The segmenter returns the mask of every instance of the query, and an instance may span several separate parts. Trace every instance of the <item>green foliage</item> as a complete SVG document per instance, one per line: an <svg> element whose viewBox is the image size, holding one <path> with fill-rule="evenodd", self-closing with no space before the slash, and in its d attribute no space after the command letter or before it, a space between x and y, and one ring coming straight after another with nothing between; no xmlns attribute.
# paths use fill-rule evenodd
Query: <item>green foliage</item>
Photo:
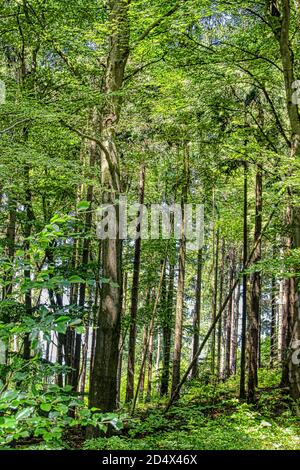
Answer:
<svg viewBox="0 0 300 470"><path fill-rule="evenodd" d="M71 386L66 386L61 388L54 384L50 384L42 389L34 384L29 391L25 392L14 390L6 390L0 394L0 446L6 446L10 444L19 446L26 445L26 441L35 438L50 446L63 446L64 434L67 427L70 428L92 426L105 433L109 425L113 426L118 431L122 429L124 417L120 416L115 413L104 414L95 409L87 409L83 401L71 393Z"/></svg>
<svg viewBox="0 0 300 470"><path fill-rule="evenodd" d="M293 450L300 449L299 419L296 417L291 399L282 392L278 387L270 391L270 388L278 378L278 372L264 370L260 370L260 379L266 388L262 388L259 392L259 399L257 405L250 405L246 403L240 403L237 397L238 379L233 377L227 384L209 385L204 386L197 382L190 386L188 392L180 401L167 415L159 410L152 410L132 422L126 436L114 436L110 438L91 439L85 442L83 449L125 450L155 450L159 449L170 450L279 450L289 449Z"/></svg>

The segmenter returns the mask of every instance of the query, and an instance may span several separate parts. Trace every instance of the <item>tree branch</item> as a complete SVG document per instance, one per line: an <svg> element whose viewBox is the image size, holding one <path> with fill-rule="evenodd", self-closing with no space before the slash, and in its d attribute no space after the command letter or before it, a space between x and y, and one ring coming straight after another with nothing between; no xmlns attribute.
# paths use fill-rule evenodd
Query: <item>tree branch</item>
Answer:
<svg viewBox="0 0 300 470"><path fill-rule="evenodd" d="M180 0L175 3L175 5L160 17L156 20L138 37L136 42L138 43L144 40L151 32L154 29L162 23L164 19L165 19L170 16L174 13L179 9L183 2L188 1L186 0Z"/></svg>

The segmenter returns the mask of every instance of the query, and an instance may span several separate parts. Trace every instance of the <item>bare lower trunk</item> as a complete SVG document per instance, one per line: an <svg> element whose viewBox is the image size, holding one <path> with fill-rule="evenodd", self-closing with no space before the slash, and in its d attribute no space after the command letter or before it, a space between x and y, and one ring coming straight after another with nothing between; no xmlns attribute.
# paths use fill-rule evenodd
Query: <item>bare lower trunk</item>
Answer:
<svg viewBox="0 0 300 470"><path fill-rule="evenodd" d="M275 278L276 277L272 276L271 291L271 316L270 339L270 367L273 368L276 361L277 355L277 300L276 283Z"/></svg>
<svg viewBox="0 0 300 470"><path fill-rule="evenodd" d="M223 374L222 369L222 348L223 344L222 337L222 319L221 317L218 323L217 347L217 376L219 380L221 379ZM218 308L219 310L221 306L223 301L224 275L225 261L225 241L224 236L222 240L221 255L220 281L219 288L219 304Z"/></svg>
<svg viewBox="0 0 300 470"><path fill-rule="evenodd" d="M248 367L248 401L252 403L255 401L255 392L258 382L258 378L257 374L259 353L260 310L261 290L261 276L259 271L255 271L251 276L251 296L250 307L248 312L249 344ZM258 165L258 170L256 176L256 203L255 222L254 245L261 238L262 222L262 170ZM261 259L261 244L259 241L253 257L253 263L258 263Z"/></svg>
<svg viewBox="0 0 300 470"><path fill-rule="evenodd" d="M131 296L130 327L129 334L128 357L127 377L126 400L127 403L132 400L134 395L134 384L135 362L136 331L136 320L138 308L139 281L141 249L141 237L139 236L135 241L135 245L133 267L133 275ZM139 194L139 202L142 208L144 200L145 172L145 165L142 164L140 173ZM139 218L140 222L137 227L137 232L141 232L141 227L142 209L140 211Z"/></svg>
<svg viewBox="0 0 300 470"><path fill-rule="evenodd" d="M140 373L140 375L139 394L140 400L143 401L145 384L145 368L143 367ZM143 338L142 354L142 358L145 357L147 348L148 331L147 327L144 327Z"/></svg>
<svg viewBox="0 0 300 470"><path fill-rule="evenodd" d="M172 384L172 391L174 391L178 385L180 381L180 366L181 360L182 338L183 311L184 307L184 295L185 273L185 239L180 240L179 261L178 284L177 290L175 326L174 341L173 365Z"/></svg>
<svg viewBox="0 0 300 470"><path fill-rule="evenodd" d="M189 163L188 146L185 142L183 151L184 175L184 182L182 190L181 205L182 212L181 227L181 236L179 249L178 268L178 282L176 300L175 326L174 339L173 363L172 378L172 383L171 387L172 393L174 392L180 382L181 353L182 347L182 332L184 308L185 280L186 256L186 246L185 229L186 217L184 205L187 199L189 171Z"/></svg>
<svg viewBox="0 0 300 470"><path fill-rule="evenodd" d="M175 274L174 265L170 263L169 272L169 279L168 290L166 300L166 305L164 318L163 329L163 361L161 381L161 387L160 392L161 396L167 395L169 386L170 366L171 344L172 329L174 292L174 280ZM162 294L163 296L163 289Z"/></svg>
<svg viewBox="0 0 300 470"><path fill-rule="evenodd" d="M225 363L225 378L228 378L231 374L231 363L232 331L233 322L234 300L234 295L229 300L228 305L226 321L226 329L225 333L226 337ZM233 284L234 280L234 271L235 255L234 250L235 249L231 248L229 254L229 289L232 289Z"/></svg>
<svg viewBox="0 0 300 470"><path fill-rule="evenodd" d="M202 255L202 249L198 249L197 266L197 271L196 290L196 294L194 314L193 321L193 341L192 358L196 353L199 347L200 331L201 306L202 276L202 262L203 264ZM191 379L197 378L198 374L198 360L192 369L191 374Z"/></svg>
<svg viewBox="0 0 300 470"><path fill-rule="evenodd" d="M116 408L117 400L117 375L119 350L120 324L122 301L121 251L121 243L118 232L115 239L106 237L102 242L102 276L111 281L102 285L101 301L98 316L98 327L96 337L95 354L90 387L89 402L90 406L99 408L104 411L110 411ZM121 104L120 90L123 84L125 69L129 54L129 37L128 0L121 0L117 2L110 0L108 4L110 19L113 26L109 38L109 53L107 59L105 76L104 95L106 99L101 118L101 135L103 143L101 147L101 174L103 190L103 203L116 208L116 202L119 198L120 191L119 168L119 159L115 142L115 127L119 119Z"/></svg>
<svg viewBox="0 0 300 470"><path fill-rule="evenodd" d="M293 91L293 84L295 80L295 68L293 45L290 39L290 34L292 33L291 20L291 8L289 0L281 0L278 5L280 12L280 19L276 18L274 22L273 32L279 44L285 88L286 107L291 131L290 134L290 146L291 164L289 172L291 176L295 176L294 159L300 157L300 117L297 104L293 103L292 97ZM283 326L284 330L283 335L283 340L286 344L282 345L284 349L282 384L289 385L291 396L297 400L300 396L300 378L299 355L300 333L300 312L298 294L298 285L299 279L296 277L285 280L284 293ZM287 210L290 221L289 225L290 237L288 249L300 248L300 208L293 206L291 201ZM290 199L293 195L292 188L288 188ZM294 271L300 270L296 265Z"/></svg>
<svg viewBox="0 0 300 470"><path fill-rule="evenodd" d="M240 390L239 395L242 399L246 398L246 389L245 385L246 373L246 340L247 318L247 275L244 271L243 275L242 290L242 319L241 342L240 372ZM245 268L248 256L248 225L247 221L248 211L248 203L247 190L248 186L247 181L247 164L248 163L244 162L244 203L243 226L243 267Z"/></svg>
<svg viewBox="0 0 300 470"><path fill-rule="evenodd" d="M151 400L152 386L153 363L153 359L154 339L154 323L152 322L151 321L149 335L148 356L148 368L147 387L146 402L150 402Z"/></svg>
<svg viewBox="0 0 300 470"><path fill-rule="evenodd" d="M231 374L235 374L236 373L237 365L237 360L238 334L239 312L240 289L240 285L239 283L235 291L233 306L232 324L231 341L231 347L230 368Z"/></svg>

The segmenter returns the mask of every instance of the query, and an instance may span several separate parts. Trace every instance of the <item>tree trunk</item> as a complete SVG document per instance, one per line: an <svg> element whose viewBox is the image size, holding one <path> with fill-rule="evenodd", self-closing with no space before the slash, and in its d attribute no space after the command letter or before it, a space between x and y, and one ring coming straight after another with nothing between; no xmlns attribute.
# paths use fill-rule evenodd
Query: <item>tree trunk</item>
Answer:
<svg viewBox="0 0 300 470"><path fill-rule="evenodd" d="M222 318L219 319L218 325L217 348L217 376L219 380L222 378L222 343L223 345L222 336ZM223 300L224 274L225 260L225 241L224 237L222 238L221 255L220 281L219 288L219 305L218 310L221 307Z"/></svg>
<svg viewBox="0 0 300 470"><path fill-rule="evenodd" d="M149 330L149 335L148 356L148 368L147 387L146 402L150 402L151 400L152 386L152 380L153 364L153 360L154 340L154 321L151 321L150 327Z"/></svg>
<svg viewBox="0 0 300 470"><path fill-rule="evenodd" d="M229 378L231 374L231 359L232 355L231 351L232 345L232 328L233 322L234 300L234 295L232 295L228 303L226 323L226 329L225 334L226 338L225 361L225 378ZM234 279L235 255L233 246L232 248L231 246L229 254L229 290L231 290L233 285Z"/></svg>
<svg viewBox="0 0 300 470"><path fill-rule="evenodd" d="M156 359L155 365L156 379L156 388L159 393L159 388L160 368L161 349L161 336L160 331L158 331L157 336L157 340Z"/></svg>
<svg viewBox="0 0 300 470"><path fill-rule="evenodd" d="M173 361L172 380L172 384L171 389L173 393L180 382L181 348L182 350L182 328L183 324L184 302L185 278L186 249L185 226L186 221L184 204L187 200L188 182L189 173L188 162L188 148L187 144L184 144L184 181L182 190L181 205L182 212L181 227L181 236L179 249L178 268L178 282L176 300L175 325Z"/></svg>
<svg viewBox="0 0 300 470"><path fill-rule="evenodd" d="M235 291L233 306L232 323L231 349L230 368L231 374L236 374L237 364L237 358L238 336L239 313L240 290L240 283L239 283Z"/></svg>
<svg viewBox="0 0 300 470"><path fill-rule="evenodd" d="M283 385L288 383L292 397L297 400L300 396L300 378L299 355L300 333L300 310L298 292L298 277L286 279L284 289L284 296L283 327L285 330L285 335L283 344L284 352L283 374L282 381ZM289 36L290 32L291 15L290 4L290 0L281 0L279 7L281 15L279 20L279 26L273 29L275 36L279 43L282 66L285 86L286 105L291 131L290 145L291 164L289 173L292 177L294 170L293 158L300 158L300 117L297 104L293 103L292 97L293 91L293 84L295 80L295 73L294 54ZM290 238L287 249L300 247L300 208L293 206L291 202L287 210L287 218L289 223L290 233ZM290 198L293 192L289 189Z"/></svg>
<svg viewBox="0 0 300 470"><path fill-rule="evenodd" d="M117 376L120 328L120 321L122 302L121 253L121 243L117 233L115 239L107 238L102 241L102 276L112 282L102 284L102 291L97 330L94 361L90 386L89 401L89 406L99 408L103 411L110 411L115 409L117 400ZM115 126L119 120L121 104L120 92L124 78L125 69L129 54L129 35L128 0L121 0L117 2L110 0L108 4L111 28L109 40L109 52L106 65L104 95L106 101L101 117L101 133L103 144L101 148L101 171L102 185L104 190L103 197L103 204L114 205L120 193L119 170L119 162L115 140Z"/></svg>
<svg viewBox="0 0 300 470"><path fill-rule="evenodd" d="M245 378L246 374L246 340L247 318L247 275L244 271L243 275L242 286L243 284L242 299L243 304L242 311L242 320L241 343L240 373L240 392L239 394L242 399L246 398ZM243 232L243 268L244 270L247 261L248 245L248 225L247 221L248 209L248 203L247 192L248 188L247 179L247 164L245 161L244 166L244 206L243 225L244 223Z"/></svg>
<svg viewBox="0 0 300 470"><path fill-rule="evenodd" d="M251 276L251 294L250 307L248 313L249 352L248 359L248 402L253 403L255 400L255 392L258 382L257 370L258 368L259 346L259 336L261 289L261 276L259 271L254 271ZM261 242L257 243L257 241L261 238L262 222L262 169L258 164L256 176L256 194L255 221L254 242L257 246L253 258L254 265L261 260Z"/></svg>
<svg viewBox="0 0 300 470"><path fill-rule="evenodd" d="M118 370L117 373L117 403L120 407L121 397L122 374L123 359L123 356L125 341L126 340L127 328L124 332L120 337L119 344ZM128 276L127 272L125 272L123 278L123 288L122 311L122 316L123 318L126 313L127 305L127 288Z"/></svg>
<svg viewBox="0 0 300 470"><path fill-rule="evenodd" d="M16 227L16 217L17 203L11 196L8 203L9 205L9 218L7 227L6 238L6 253L10 263L13 263L14 259L15 251ZM4 301L6 299L12 294L13 286L13 268L8 271L10 272L5 275L5 284L3 288L3 293L2 297Z"/></svg>
<svg viewBox="0 0 300 470"><path fill-rule="evenodd" d="M170 364L171 347L172 325L173 313L174 291L174 280L175 274L174 265L170 262L169 273L169 281L167 297L166 302L166 306L164 318L163 329L163 363L161 381L161 388L160 392L161 396L167 395L169 386Z"/></svg>
<svg viewBox="0 0 300 470"><path fill-rule="evenodd" d="M25 256L28 263L24 270L24 277L27 282L31 282L30 254L27 253L30 247L30 243L29 238L31 234L32 230L32 225L34 220L34 216L32 208L32 197L30 185L30 169L28 165L26 165L25 170L25 179L26 177L25 185L26 189L25 192L26 202L25 200L26 216L24 234L25 241L24 246ZM27 288L25 294L25 307L27 316L32 316L32 292L30 288ZM30 353L31 343L29 337L29 333L26 333L24 338L23 355L23 359L30 359Z"/></svg>
<svg viewBox="0 0 300 470"><path fill-rule="evenodd" d="M213 294L212 317L212 323L214 322L217 312L218 287L218 283L219 255L219 232L217 229L216 235L214 255L214 273L213 290ZM214 329L212 333L211 354L211 372L214 377L215 371L215 362L216 340L216 330Z"/></svg>
<svg viewBox="0 0 300 470"><path fill-rule="evenodd" d="M195 300L195 305L193 321L193 341L192 358L196 353L199 347L200 333L201 304L202 284L202 266L203 262L202 255L202 249L199 249L197 259L197 272ZM191 373L191 379L194 379L198 377L198 362L196 362L193 367Z"/></svg>
<svg viewBox="0 0 300 470"><path fill-rule="evenodd" d="M276 361L277 355L277 304L276 299L277 301L277 297L276 282L274 274L272 277L271 286L271 314L270 337L270 367L273 368ZM275 249L273 252L273 256L275 256Z"/></svg>
<svg viewBox="0 0 300 470"><path fill-rule="evenodd" d="M143 401L145 384L145 367L140 366L142 367L140 373L139 393L140 401ZM149 329L145 326L144 328L143 337L142 349L142 353L141 357L143 358L146 356L147 352L148 331L148 330Z"/></svg>
<svg viewBox="0 0 300 470"><path fill-rule="evenodd" d="M138 307L140 266L141 248L141 236L138 236L135 241L135 245L133 267L133 275L131 295L130 327L129 334L128 357L127 379L126 398L126 402L132 401L134 394L134 384L135 362L136 331L137 327L136 322ZM139 220L141 221L143 215L142 212L142 206L144 202L145 174L145 166L143 163L141 166L139 188L139 201L140 207ZM141 222L137 226L137 232L141 232Z"/></svg>

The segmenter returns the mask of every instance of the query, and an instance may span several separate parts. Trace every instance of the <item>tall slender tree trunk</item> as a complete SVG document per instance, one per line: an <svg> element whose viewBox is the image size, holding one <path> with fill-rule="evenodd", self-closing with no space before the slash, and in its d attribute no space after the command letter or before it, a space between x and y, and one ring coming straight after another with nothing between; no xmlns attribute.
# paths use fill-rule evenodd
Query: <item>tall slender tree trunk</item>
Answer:
<svg viewBox="0 0 300 470"><path fill-rule="evenodd" d="M176 300L175 322L174 343L173 359L172 380L171 390L173 394L180 381L181 352L182 348L182 332L184 308L185 280L186 254L186 247L185 226L186 222L185 203L187 199L188 186L189 170L188 145L186 142L183 149L184 181L182 190L181 205L182 216L181 223L181 236L179 248L178 267L178 280Z"/></svg>
<svg viewBox="0 0 300 470"><path fill-rule="evenodd" d="M165 313L164 317L163 332L163 361L161 381L161 388L160 392L162 397L168 393L169 384L170 368L171 343L172 329L173 310L174 296L174 285L175 271L173 263L170 262L169 271L169 279Z"/></svg>
<svg viewBox="0 0 300 470"><path fill-rule="evenodd" d="M86 200L89 204L89 209L85 215L84 227L85 237L83 241L81 261L81 269L85 277L87 276L90 253L90 233L92 225L92 205L94 192L94 188L92 184L87 186L86 196ZM82 344L82 335L78 333L75 333L75 345L72 363L72 385L74 390L78 389L80 374L80 363ZM97 144L91 140L88 147L89 159L89 168L92 174L94 169L97 158L98 150ZM86 283L84 282L80 284L78 305L82 316L85 310L86 296ZM93 131L95 130L98 120L97 114L94 110L91 121Z"/></svg>
<svg viewBox="0 0 300 470"><path fill-rule="evenodd" d="M142 380L144 380L145 368L148 353L152 335L153 335L154 325L155 320L157 312L158 305L160 301L163 283L163 281L165 274L166 262L166 258L162 264L158 287L155 298L151 316L149 329L142 358L138 380L132 404L131 413L134 413L141 384Z"/></svg>
<svg viewBox="0 0 300 470"><path fill-rule="evenodd" d="M242 320L241 343L240 373L240 392L239 394L242 399L246 398L246 389L245 385L246 373L246 340L247 318L247 275L244 271L242 282L243 289L242 294L242 300L243 304L242 311ZM248 209L248 200L247 193L248 189L247 178L247 164L245 161L244 166L244 203L243 226L243 268L244 270L247 262L248 254L248 225L247 221Z"/></svg>
<svg viewBox="0 0 300 470"><path fill-rule="evenodd" d="M161 350L161 335L159 330L157 333L157 340L156 359L155 364L156 382L156 388L159 393L160 387L159 381L160 377L160 368Z"/></svg>
<svg viewBox="0 0 300 470"><path fill-rule="evenodd" d="M127 332L127 327L121 336L120 335L119 346L118 368L117 375L117 402L120 406L121 398L122 373L123 359L123 355L125 343ZM123 288L122 311L122 316L123 318L126 313L127 307L127 292L128 274L129 273L125 272L123 278Z"/></svg>
<svg viewBox="0 0 300 470"><path fill-rule="evenodd" d="M17 205L15 199L9 196L8 206L9 204L9 218L7 227L6 238L6 253L8 258L11 263L13 263L15 254L16 225L16 215ZM12 294L13 286L13 270L12 267L5 277L5 284L3 288L3 292L2 296L3 300L4 300Z"/></svg>
<svg viewBox="0 0 300 470"><path fill-rule="evenodd" d="M30 167L26 164L25 171L25 176L26 180L25 184L26 188L25 192L26 202L25 200L26 216L24 235L25 241L24 245L24 249L27 263L28 263L24 270L24 277L27 282L31 281L30 257L28 252L30 247L30 243L29 238L31 234L32 230L32 225L34 220L34 216L32 208L32 196L30 184ZM25 294L25 307L27 316L32 316L32 290L29 288L27 288ZM23 355L23 359L30 359L30 353L31 343L29 337L29 333L26 333L24 338Z"/></svg>
<svg viewBox="0 0 300 470"><path fill-rule="evenodd" d="M115 409L117 400L117 375L119 347L120 325L122 302L121 253L121 242L117 233L115 239L107 238L102 241L102 276L112 282L103 284L99 314L95 349L94 362L90 386L89 401L89 406L99 408L103 411L110 411ZM103 204L114 205L120 193L119 168L119 158L115 142L115 127L119 119L121 107L121 99L120 92L123 84L125 69L129 54L129 39L130 33L128 15L128 0L113 1L109 0L108 5L111 28L109 39L109 52L106 65L104 93L105 103L101 118L101 135L103 143L101 147L101 174L103 189Z"/></svg>
<svg viewBox="0 0 300 470"><path fill-rule="evenodd" d="M258 382L257 370L258 368L259 346L259 337L261 289L261 276L259 271L255 271L251 276L251 294L250 307L248 312L249 344L248 367L248 401L252 404L255 400L255 392ZM255 201L256 199L255 218L254 242L257 246L253 258L253 264L258 263L261 259L261 242L260 242L262 226L262 169L259 164L257 168L256 178Z"/></svg>
<svg viewBox="0 0 300 470"><path fill-rule="evenodd" d="M217 347L217 376L220 381L222 374L222 343L223 345L222 338L222 316L219 320L218 324ZM223 236L221 247L221 265L220 270L219 293L219 302L218 311L222 305L223 301L224 274L225 262L225 240Z"/></svg>
<svg viewBox="0 0 300 470"><path fill-rule="evenodd" d="M217 313L218 287L218 281L219 259L219 232L217 229L215 241L214 260L214 272L213 291L213 295L212 316L212 324L214 321ZM213 376L215 373L215 365L216 343L216 330L214 329L212 333L211 352L211 372Z"/></svg>
<svg viewBox="0 0 300 470"><path fill-rule="evenodd" d="M226 333L225 331L226 339L225 362L225 377L228 378L231 374L231 368L232 346L232 330L233 322L234 300L234 295L232 295L228 303L226 323ZM234 279L234 272L235 256L234 249L235 248L231 247L229 253L229 290L231 290L233 285Z"/></svg>
<svg viewBox="0 0 300 470"><path fill-rule="evenodd" d="M151 400L152 386L153 364L153 360L154 342L154 320L152 320L149 329L149 335L148 356L148 370L147 383L147 387L146 402L150 402Z"/></svg>
<svg viewBox="0 0 300 470"><path fill-rule="evenodd" d="M277 357L277 303L276 280L274 274L272 277L271 284L271 314L270 337L270 367L273 368ZM275 255L275 251L274 249L273 256Z"/></svg>
<svg viewBox="0 0 300 470"><path fill-rule="evenodd" d="M140 401L143 401L144 397L145 379L145 367L142 367L141 371L140 372L139 394L139 397ZM148 330L148 329L145 325L143 333L142 350L142 358L144 358L147 353Z"/></svg>
<svg viewBox="0 0 300 470"><path fill-rule="evenodd" d="M195 297L196 295L193 322L193 341L192 356L193 358L199 348L200 332L201 306L202 282L202 267L203 261L202 248L198 249L197 262L197 273L196 286L196 290ZM198 377L198 360L194 365L191 372L191 379L194 379Z"/></svg>
<svg viewBox="0 0 300 470"><path fill-rule="evenodd" d="M278 5L280 12L280 18L275 18L273 32L278 41L279 45L284 79L286 100L286 107L290 125L290 149L291 163L289 172L291 176L295 173L293 160L300 157L300 117L297 104L292 101L293 89L293 84L295 80L295 70L294 53L290 39L291 11L290 0L281 0ZM300 325L300 310L298 290L299 279L296 276L285 281L284 292L283 325L285 332L283 336L283 368L282 385L288 384L290 391L292 397L297 400L300 396L300 369L299 365ZM290 238L287 244L287 249L300 248L300 207L293 205L292 200L287 208L286 221L290 230ZM290 187L288 191L291 199L293 195ZM296 271L300 268L295 267Z"/></svg>
<svg viewBox="0 0 300 470"><path fill-rule="evenodd" d="M139 292L140 263L141 251L141 236L139 236L135 241L135 245L133 267L133 275L131 295L130 327L129 334L128 357L127 377L126 400L127 403L132 400L134 395L134 384L135 362L136 331L137 327L136 322L138 308ZM141 220L143 215L142 206L144 202L145 174L145 166L143 162L141 166L139 188L139 202L140 206L139 217L140 222L137 227L137 232L140 233L142 229Z"/></svg>
<svg viewBox="0 0 300 470"><path fill-rule="evenodd" d="M233 305L232 324L231 345L231 349L230 366L231 374L236 374L237 364L237 358L238 336L239 313L240 290L240 283L239 283L236 288L235 292Z"/></svg>

